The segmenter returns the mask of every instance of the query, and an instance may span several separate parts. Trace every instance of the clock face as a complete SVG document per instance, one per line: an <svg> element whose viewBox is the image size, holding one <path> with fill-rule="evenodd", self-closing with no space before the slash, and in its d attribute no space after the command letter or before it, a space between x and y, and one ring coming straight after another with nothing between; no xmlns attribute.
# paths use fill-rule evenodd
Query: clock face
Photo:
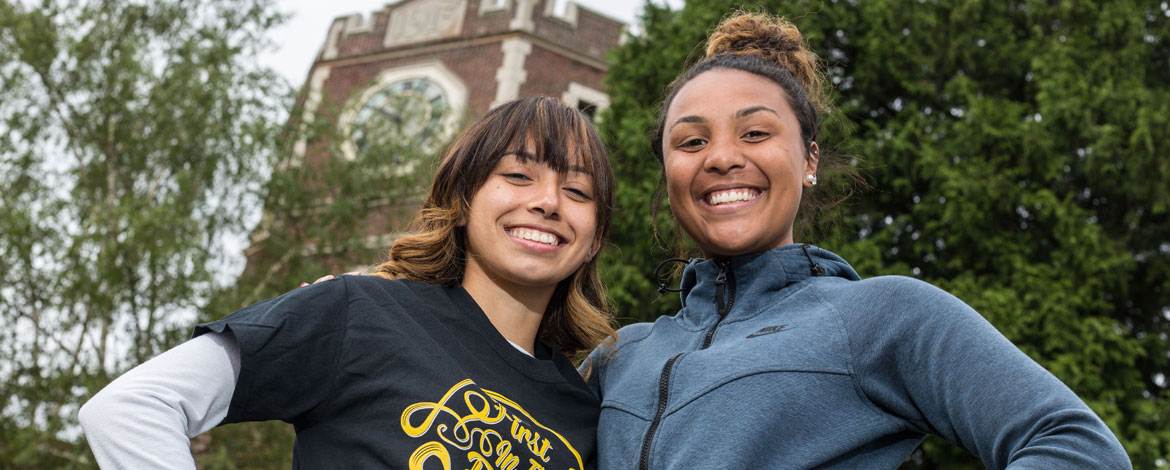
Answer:
<svg viewBox="0 0 1170 470"><path fill-rule="evenodd" d="M381 149L387 153L391 162L401 163L397 157L401 152L392 149L414 148L425 152L429 151L443 130L444 119L450 111L448 100L439 86L425 79L409 79L393 83L375 92L363 102L355 113L351 133L352 142L358 155L365 155L369 152Z"/></svg>

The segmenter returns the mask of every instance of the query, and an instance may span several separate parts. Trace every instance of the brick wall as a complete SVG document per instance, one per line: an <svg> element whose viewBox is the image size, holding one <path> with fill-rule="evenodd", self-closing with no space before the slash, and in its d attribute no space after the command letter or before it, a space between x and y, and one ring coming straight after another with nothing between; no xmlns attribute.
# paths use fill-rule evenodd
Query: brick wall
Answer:
<svg viewBox="0 0 1170 470"><path fill-rule="evenodd" d="M576 82L594 89L600 90L604 71L571 59L535 44L525 64L528 71L527 80L521 87L520 92L521 96L545 95L554 97L559 99L566 90L571 82ZM545 70L547 73L538 73Z"/></svg>

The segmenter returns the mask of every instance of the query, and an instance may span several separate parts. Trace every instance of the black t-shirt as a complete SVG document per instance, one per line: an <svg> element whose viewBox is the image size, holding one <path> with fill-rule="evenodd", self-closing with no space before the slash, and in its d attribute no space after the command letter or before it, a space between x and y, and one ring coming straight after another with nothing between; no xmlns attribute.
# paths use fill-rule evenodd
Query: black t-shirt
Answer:
<svg viewBox="0 0 1170 470"><path fill-rule="evenodd" d="M367 276L343 276L254 304L220 320L198 326L195 334L229 330L235 335L241 351L241 370L225 423L279 419L295 425L294 468L414 468L578 469L595 467L595 434L600 405L567 358L538 341L535 359L515 349L497 331L464 289Z"/></svg>

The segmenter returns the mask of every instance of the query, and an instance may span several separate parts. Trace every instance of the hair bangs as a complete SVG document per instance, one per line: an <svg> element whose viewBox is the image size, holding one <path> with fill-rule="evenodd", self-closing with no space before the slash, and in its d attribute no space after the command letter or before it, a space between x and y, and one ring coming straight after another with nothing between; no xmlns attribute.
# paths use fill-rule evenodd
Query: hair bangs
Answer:
<svg viewBox="0 0 1170 470"><path fill-rule="evenodd" d="M600 171L604 171L606 166L597 166L598 157L606 158L607 154L591 124L586 117L577 111L563 106L550 99L541 101L539 105L525 108L517 121L509 140L511 147L504 153L514 155L524 160L546 165L558 172L583 171L594 177Z"/></svg>
<svg viewBox="0 0 1170 470"><path fill-rule="evenodd" d="M579 172L590 177L594 187L595 201L598 205L598 219L603 233L607 232L612 211L614 182L607 151L591 121L577 110L565 106L555 99L547 97L535 97L511 103L494 109L491 113L500 113L490 121L487 138L481 140L483 147L476 149L473 184L467 196L471 195L487 178L491 170L504 156L511 155L523 160L543 164L560 173Z"/></svg>

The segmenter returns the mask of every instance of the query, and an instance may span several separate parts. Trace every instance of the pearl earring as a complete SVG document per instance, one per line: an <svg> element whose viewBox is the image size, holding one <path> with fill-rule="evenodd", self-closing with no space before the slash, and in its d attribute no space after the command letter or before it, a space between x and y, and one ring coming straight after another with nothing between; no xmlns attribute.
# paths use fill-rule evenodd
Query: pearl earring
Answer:
<svg viewBox="0 0 1170 470"><path fill-rule="evenodd" d="M808 174L806 177L807 182L812 186L814 186L817 184L817 180L816 176L812 174Z"/></svg>

